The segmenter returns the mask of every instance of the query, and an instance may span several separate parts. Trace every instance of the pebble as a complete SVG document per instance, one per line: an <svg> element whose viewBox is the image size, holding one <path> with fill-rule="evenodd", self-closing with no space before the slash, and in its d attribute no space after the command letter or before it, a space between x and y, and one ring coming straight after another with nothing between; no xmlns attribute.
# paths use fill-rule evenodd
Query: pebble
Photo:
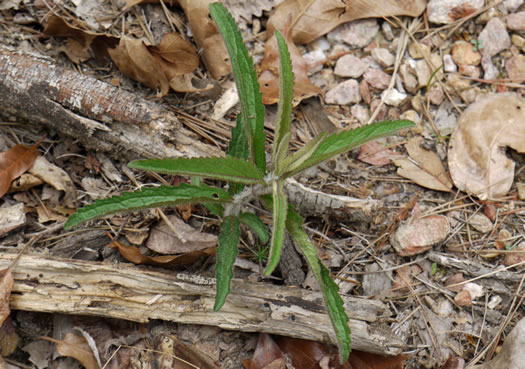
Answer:
<svg viewBox="0 0 525 369"><path fill-rule="evenodd" d="M392 41L394 38L394 36L391 25L387 22L383 22L381 26L382 31L384 36L387 41Z"/></svg>
<svg viewBox="0 0 525 369"><path fill-rule="evenodd" d="M454 113L454 109L452 104L448 101L444 101L439 107L435 115L434 120L435 124L439 131L442 136L447 136L451 134L457 124L457 119Z"/></svg>
<svg viewBox="0 0 525 369"><path fill-rule="evenodd" d="M335 104L344 105L361 102L361 96L359 90L359 84L355 79L350 79L341 83L340 83L332 89L327 92L325 98L325 102L328 104Z"/></svg>
<svg viewBox="0 0 525 369"><path fill-rule="evenodd" d="M443 101L444 97L444 93L442 88L440 84L438 83L433 83L430 88L428 92L425 96L433 105L440 105Z"/></svg>
<svg viewBox="0 0 525 369"><path fill-rule="evenodd" d="M415 59L421 59L426 55L430 55L430 46L424 43L416 43L414 42L409 45L408 51L410 56Z"/></svg>
<svg viewBox="0 0 525 369"><path fill-rule="evenodd" d="M518 82L520 82L516 80L525 80L525 55L520 54L512 57L507 61L505 67L507 74L509 78Z"/></svg>
<svg viewBox="0 0 525 369"><path fill-rule="evenodd" d="M379 26L376 19L367 19L363 20L359 20L342 24L328 34L327 39L335 43L342 41L354 48L361 48L367 46L377 34L379 30Z"/></svg>
<svg viewBox="0 0 525 369"><path fill-rule="evenodd" d="M389 50L385 48L374 48L371 53L372 57L383 67L389 67L393 65L395 61L395 57L391 54Z"/></svg>
<svg viewBox="0 0 525 369"><path fill-rule="evenodd" d="M384 103L390 106L398 107L404 103L408 98L408 96L406 93L402 93L397 90L398 89L392 88L394 89L389 89L384 91L381 95L381 98Z"/></svg>
<svg viewBox="0 0 525 369"><path fill-rule="evenodd" d="M471 14L483 7L485 2L484 0L429 0L427 7L428 20L433 23L442 24L449 24L464 16Z"/></svg>
<svg viewBox="0 0 525 369"><path fill-rule="evenodd" d="M367 82L365 81L367 80L362 79L359 85L359 88L360 94L363 100L366 104L370 104L371 100L371 95L369 87Z"/></svg>
<svg viewBox="0 0 525 369"><path fill-rule="evenodd" d="M476 213L469 218L468 223L473 228L479 232L484 234L489 232L493 229L493 225L489 218L483 214L479 213Z"/></svg>
<svg viewBox="0 0 525 369"><path fill-rule="evenodd" d="M480 70L478 67L471 65L459 65L459 72L463 75L465 75L474 78L479 78L481 74Z"/></svg>
<svg viewBox="0 0 525 369"><path fill-rule="evenodd" d="M367 63L359 58L351 54L347 54L338 59L335 67L334 72L337 76L343 77L358 78L364 74L368 67Z"/></svg>
<svg viewBox="0 0 525 369"><path fill-rule="evenodd" d="M303 58L307 65L307 69L310 73L314 73L319 71L323 68L324 64L327 60L327 58L323 50L319 49L316 49L304 54L303 53Z"/></svg>
<svg viewBox="0 0 525 369"><path fill-rule="evenodd" d="M401 65L399 72L403 82L405 89L411 93L415 93L417 92L418 84L417 79L413 72L412 73L413 69L412 69L407 61L404 61Z"/></svg>
<svg viewBox="0 0 525 369"><path fill-rule="evenodd" d="M484 71L484 79L489 80L491 80L496 79L499 73L498 69L496 67L493 63L491 57L487 56L483 56L482 59L481 64Z"/></svg>
<svg viewBox="0 0 525 369"><path fill-rule="evenodd" d="M482 54L492 57L502 51L508 49L511 45L511 41L504 24L499 18L491 18L486 25L479 35L478 40L482 42Z"/></svg>
<svg viewBox="0 0 525 369"><path fill-rule="evenodd" d="M503 3L498 6L499 7L497 8L506 13L512 13L516 11L525 1L523 0L504 0Z"/></svg>
<svg viewBox="0 0 525 369"><path fill-rule="evenodd" d="M418 83L418 87L426 87L427 84L429 80L431 73L430 69L426 61L424 60L418 60L416 63L416 69L415 67Z"/></svg>
<svg viewBox="0 0 525 369"><path fill-rule="evenodd" d="M364 75L364 79L366 80L369 85L376 89L383 90L387 88L391 80L391 76L385 73L379 69L373 68L369 68Z"/></svg>
<svg viewBox="0 0 525 369"><path fill-rule="evenodd" d="M476 66L480 64L481 60L481 54L477 51L472 43L465 41L460 40L454 43L453 47L451 52L453 61L458 65L462 64L463 65L469 65Z"/></svg>
<svg viewBox="0 0 525 369"><path fill-rule="evenodd" d="M361 104L357 104L352 106L350 110L353 117L357 119L360 123L365 124L367 123L370 117L370 116L369 112L367 108Z"/></svg>
<svg viewBox="0 0 525 369"><path fill-rule="evenodd" d="M525 31L525 11L522 11L517 13L511 14L507 16L507 26L510 30L519 31Z"/></svg>
<svg viewBox="0 0 525 369"><path fill-rule="evenodd" d="M452 73L456 73L457 71L457 67L453 60L452 55L448 54L445 54L443 57L444 68L445 72Z"/></svg>
<svg viewBox="0 0 525 369"><path fill-rule="evenodd" d="M519 48L523 50L525 47L525 38L522 37L516 34L513 34L511 37L512 44Z"/></svg>

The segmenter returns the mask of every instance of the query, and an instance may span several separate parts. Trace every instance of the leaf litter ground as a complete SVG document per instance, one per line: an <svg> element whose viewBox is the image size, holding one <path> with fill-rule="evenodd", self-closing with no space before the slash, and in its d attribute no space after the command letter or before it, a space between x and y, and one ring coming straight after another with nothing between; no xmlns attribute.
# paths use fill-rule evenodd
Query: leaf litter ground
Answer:
<svg viewBox="0 0 525 369"><path fill-rule="evenodd" d="M481 353L486 360L524 314L515 297L520 294L520 269L511 268L500 274L493 274L494 269L522 262L522 255L517 252L523 245L523 200L518 197L516 184L504 201L483 201L458 193L427 189L413 183L423 176L443 185L444 180L428 168L434 164L421 162L422 156L412 158L416 178L405 179L392 164L374 166L355 159L360 152L356 150L346 157L325 163L297 178L300 183L327 194L377 200L381 203L372 214L358 208L340 216L340 212L317 214L315 209L307 209L307 232L314 238L325 263L345 294L371 297L387 302L395 314L391 325L407 344L406 351L412 355L406 362L406 368L430 367L439 369L450 356L469 361ZM324 105L324 117L313 119L308 106L315 103L306 100L295 109L291 147L298 148L322 131L356 126L374 115L377 121L401 116L424 119L421 131L412 134L423 138L418 147L447 162L447 121L442 116L455 118L477 96L489 91L520 91L515 81L484 83L469 64L460 67L474 74L467 78L443 78L440 70L434 75L442 85L435 83L427 89L426 83L435 70L424 71L423 65L434 56L424 52L430 45L459 40L476 41L488 20L496 16L486 9L472 18L462 19L440 29L431 28L424 32L409 32L420 44L405 41L408 51L401 55L399 72L408 95L399 106L381 104L375 79L358 78L362 103L354 105ZM45 251L53 256L120 263L125 256L106 246L113 242L104 234L108 230L149 258L160 256L142 246L152 227L167 216L160 211L118 216L78 233L65 233L59 223L72 212L63 202L63 191L54 187L46 177L41 184L30 190L12 193L3 198L5 204L24 203L28 219L25 226L2 237L2 247L11 248L27 241L33 233L41 232L45 235L31 252ZM13 312L14 330L26 342L39 342L38 336L49 336L59 330L74 326L87 330L99 346L118 337L129 337L119 351L120 362L139 357L145 362L159 359L151 350L166 352L160 338L176 333L177 337L211 357L211 366L215 360L223 368L240 367L240 360L250 356L256 346L257 336L223 331L217 328L180 325L157 321L141 328L132 323L22 312ZM48 135L39 149L49 160L68 174L81 194L77 201L88 203L93 198L134 189L138 187L187 180L166 176L152 177L143 173L127 174L125 162L87 151L68 137ZM231 112L217 122L208 120L219 95L179 95L171 93L164 100L181 112L179 119L223 148L233 122ZM388 48L393 55L398 49L390 46L389 31L401 45L404 36L395 20L382 21L382 32L356 51L348 49L337 35L328 39L332 54L309 79L325 92L343 80L333 74L334 63L345 53L356 53L363 58L375 48ZM73 66L60 52L73 47L57 37L20 44L19 40L33 30L9 17L15 11L9 10L1 16L11 35L4 43L49 56L68 66ZM242 266L236 269L236 277L260 281L258 259L264 253L251 233L245 233ZM389 240L390 235L400 239L403 235L429 241L417 223L423 217L440 240L424 247L427 251L418 255L408 246L396 252ZM203 232L217 234L217 222L201 209L182 205L176 209L164 209L168 214L186 214L189 225ZM14 137L33 144L42 136L16 125L1 126L2 153L18 143ZM124 88L143 96L151 96L157 93L131 81L107 64L103 72ZM55 348L40 343L38 348L15 344L11 359L23 363L40 352L51 354ZM411 134L378 142L386 152L393 151L392 160L405 153ZM130 11L130 34L139 36L145 33L139 12ZM493 64L521 53L519 42L494 58ZM187 267L189 271L212 275L205 258ZM263 37L252 37L254 57L262 59L264 50ZM316 289L308 275L304 280L275 281ZM251 23L244 23L246 34L260 29L260 18L254 17ZM86 63L85 72L101 77L101 71L96 63ZM147 4L144 9L146 17L153 19L158 9ZM524 172L517 170L514 183L524 183ZM510 155L522 168L523 157L510 151ZM163 32L150 32L160 46ZM419 63L416 72L403 65ZM86 178L91 178L99 184L89 187ZM301 51L315 51L311 46L300 46ZM184 14L175 12L175 16L184 23ZM514 40L523 36L508 30ZM443 53L451 52L449 47L441 45ZM402 26L408 28L416 23L407 21ZM269 122L276 112L269 108ZM412 245L412 238L399 240ZM440 227L445 217L449 227ZM447 100L445 92L451 94L452 102Z"/></svg>

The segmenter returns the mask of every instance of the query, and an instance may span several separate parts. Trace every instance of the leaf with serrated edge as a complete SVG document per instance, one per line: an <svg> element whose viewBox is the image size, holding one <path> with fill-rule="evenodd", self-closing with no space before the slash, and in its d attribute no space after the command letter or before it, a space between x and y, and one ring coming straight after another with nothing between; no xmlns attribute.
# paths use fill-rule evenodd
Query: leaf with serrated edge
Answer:
<svg viewBox="0 0 525 369"><path fill-rule="evenodd" d="M316 165L332 157L355 148L367 142L386 136L390 135L402 129L412 128L416 125L412 122L407 120L399 120L395 121L386 121L373 123L362 127L347 131L342 132L328 136L322 141L310 158L292 172L286 175L290 177L306 169Z"/></svg>
<svg viewBox="0 0 525 369"><path fill-rule="evenodd" d="M272 157L273 161L273 168L277 168L279 161L278 150L282 154L286 155L288 148L288 142L284 140L285 135L290 132L290 126L291 122L294 81L294 77L291 60L287 45L283 37L280 32L276 30L275 33L279 50L280 59L279 78L280 83L278 109L276 123ZM284 141L286 146L280 147L283 143Z"/></svg>
<svg viewBox="0 0 525 369"><path fill-rule="evenodd" d="M276 174L280 173L285 159L287 155L289 141L291 136L291 132L287 132L283 137L277 149L275 156L274 165L273 169L275 174Z"/></svg>
<svg viewBox="0 0 525 369"><path fill-rule="evenodd" d="M341 363L346 362L349 356L351 344L350 329L348 323L349 319L344 309L344 303L338 293L339 288L331 278L327 269L317 257L317 250L309 239L307 234L303 229L303 218L296 212L291 204L288 206L288 214L286 222L286 228L301 249L313 273L321 288L327 310L335 332L338 343Z"/></svg>
<svg viewBox="0 0 525 369"><path fill-rule="evenodd" d="M63 228L69 229L80 223L111 214L136 210L188 203L207 202L222 202L231 201L231 196L224 190L204 185L196 186L183 183L176 187L168 186L163 186L155 188L146 188L141 191L133 192L126 192L121 195L96 201L92 204L80 209L70 217Z"/></svg>
<svg viewBox="0 0 525 369"><path fill-rule="evenodd" d="M231 215L225 217L220 227L219 244L217 250L216 273L216 296L215 300L214 311L218 311L223 306L230 291L230 284L233 277L233 265L238 252L238 244L240 236L240 224L239 217Z"/></svg>
<svg viewBox="0 0 525 369"><path fill-rule="evenodd" d="M241 223L245 224L247 226L254 232L261 242L262 244L266 244L269 240L269 235L267 226L261 221L261 219L254 214L245 212L239 215Z"/></svg>
<svg viewBox="0 0 525 369"><path fill-rule="evenodd" d="M249 148L248 141L251 137L246 136L246 132L243 128L243 124L239 114L237 117L236 126L232 128L231 133L231 140L227 149L226 154L233 157L241 159L248 159L249 155Z"/></svg>
<svg viewBox="0 0 525 369"><path fill-rule="evenodd" d="M305 145L299 150L293 154L287 157L282 163L282 168L279 169L278 176L284 173L283 178L290 177L286 174L289 172L293 172L297 168L301 166L304 162L310 158L321 143L324 138L327 134L326 132L323 132L320 134Z"/></svg>
<svg viewBox="0 0 525 369"><path fill-rule="evenodd" d="M254 162L259 169L264 172L266 168L265 139L264 128L264 106L262 103L262 96L259 91L259 86L256 72L253 66L253 61L248 52L243 42L241 34L233 18L222 4L218 3L209 4L210 13L216 24L224 40L228 50L232 64L232 68L240 100L241 110L241 118L246 131L249 132L248 137L252 138L249 142L251 157Z"/></svg>
<svg viewBox="0 0 525 369"><path fill-rule="evenodd" d="M137 160L127 164L131 168L154 171L160 173L183 175L198 176L223 180L239 183L250 184L262 183L264 175L252 162L228 156L223 158L219 157L191 158L179 158L157 159Z"/></svg>
<svg viewBox="0 0 525 369"><path fill-rule="evenodd" d="M268 262L264 273L267 277L273 272L279 261L284 240L285 226L288 205L287 204L287 197L284 191L283 181L274 180L272 184L273 190L273 227Z"/></svg>

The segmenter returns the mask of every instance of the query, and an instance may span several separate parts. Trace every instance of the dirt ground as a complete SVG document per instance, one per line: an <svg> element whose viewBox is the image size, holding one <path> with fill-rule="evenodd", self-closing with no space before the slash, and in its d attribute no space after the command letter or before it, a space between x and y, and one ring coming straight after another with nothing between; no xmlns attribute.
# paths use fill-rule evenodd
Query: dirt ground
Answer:
<svg viewBox="0 0 525 369"><path fill-rule="evenodd" d="M306 219L306 229L344 296L381 301L391 314L381 323L404 343L405 368L445 368L457 368L490 360L523 315L523 272L525 181L523 148L497 149L516 163L510 189L497 200L472 195L450 177L451 135L469 106L489 93L514 93L523 99L525 75L525 31L510 15L525 14L523 3L499 1L497 5L456 11L454 19L442 24L433 23L427 10L417 17L374 18L342 24L329 33L297 48L304 76L312 85L303 86L293 114L292 149L299 148L322 131L336 132L381 120L410 119L418 127L341 155L297 176L289 196ZM10 99L19 92L5 89L1 96L0 153L19 143L31 145L43 138L39 146L40 155L70 179L61 182L46 175L33 174L33 184L14 183L10 191L0 199L0 210L23 203L24 220L11 230L0 230L1 253L14 254L31 241L25 254L115 265L130 264L121 251L128 245L143 255L134 259L137 270L169 270L213 278L215 257L202 251L215 248L219 221L201 206L183 206L119 214L65 231L62 225L75 209L101 198L154 185L186 182L186 178L133 171L125 166L130 159L139 158L140 138L162 142L150 156L161 156L161 146L178 154L211 154L225 150L239 107L233 95L233 76L224 72L216 82L202 46L194 47L201 59L192 73L198 82L182 89L182 81L165 86L154 81L155 72L133 79L138 70L125 73L127 58L118 67L108 58L99 58L96 42L114 48L124 34L156 46L172 28L193 46L198 32L188 26L188 14L200 14L198 5L137 4L124 10L124 2L16 1L4 0L0 7L2 69L14 67L6 60L14 55L24 55L68 71L67 78L93 78L147 102L137 110L154 107L173 115L190 140L172 141L160 134L181 135L182 130L138 123L126 148L114 143L127 134L124 129L112 142L95 144L97 137L47 120L53 105L29 113ZM241 361L252 356L260 334L155 319L147 323L131 322L111 315L87 316L74 313L76 308L51 310L27 307L29 311L13 310L0 331L2 354L9 368L79 368L83 366L66 353L55 354L56 343L72 330L92 339L106 368L179 368L169 356L174 353L193 363L184 367L243 368ZM285 260L271 280L262 278L265 249L248 230L243 232L235 276L249 282L318 289L304 261L291 243L287 244ZM263 73L267 22L275 3L268 1L229 2L249 15L237 19L255 63ZM499 122L483 133L485 138L505 132L525 143L524 130ZM200 251L197 261L176 266L152 257ZM267 148L271 144L276 105L267 105ZM48 21L55 16L77 30L59 25L51 32ZM26 61L17 67L34 69L34 79L41 78L40 69ZM44 78L36 84L50 91L56 81ZM254 203L253 210L269 223L271 216ZM502 27L490 32L493 19L501 20ZM98 118L97 123L117 131L110 123ZM76 120L85 107L71 110ZM481 43L485 29L494 36ZM142 53L133 62L146 62ZM33 289L39 290L38 280L33 280ZM4 74L2 87L10 85Z"/></svg>

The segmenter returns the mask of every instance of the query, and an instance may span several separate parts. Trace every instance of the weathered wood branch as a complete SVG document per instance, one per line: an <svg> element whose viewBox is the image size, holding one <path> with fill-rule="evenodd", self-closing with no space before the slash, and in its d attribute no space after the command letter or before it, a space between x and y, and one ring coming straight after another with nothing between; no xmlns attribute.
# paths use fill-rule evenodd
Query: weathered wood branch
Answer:
<svg viewBox="0 0 525 369"><path fill-rule="evenodd" d="M220 151L216 147L202 143L197 136L183 126L175 114L158 103L152 102L92 77L58 66L51 60L41 57L22 54L0 47L0 115L6 119L15 120L40 127L44 125L56 131L79 140L86 148L107 152L121 159L135 159L139 157L155 157L200 156L219 155Z"/></svg>
<svg viewBox="0 0 525 369"><path fill-rule="evenodd" d="M201 276L122 264L118 265L62 259L54 259L36 255L23 255L13 270L15 282L11 297L11 308L32 311L101 316L141 322L157 319L191 324L214 325L225 329L249 332L262 332L335 343L335 339L329 319L325 311L321 293L296 288L283 287L260 283L255 284L233 279L232 292L220 312L213 312L215 292L215 280ZM385 322L391 313L386 305L377 301L344 296L345 307L351 319L352 339L353 348L369 352L391 355L399 354L403 346L399 338L392 333ZM0 268L7 268L15 256L7 253L0 254Z"/></svg>

